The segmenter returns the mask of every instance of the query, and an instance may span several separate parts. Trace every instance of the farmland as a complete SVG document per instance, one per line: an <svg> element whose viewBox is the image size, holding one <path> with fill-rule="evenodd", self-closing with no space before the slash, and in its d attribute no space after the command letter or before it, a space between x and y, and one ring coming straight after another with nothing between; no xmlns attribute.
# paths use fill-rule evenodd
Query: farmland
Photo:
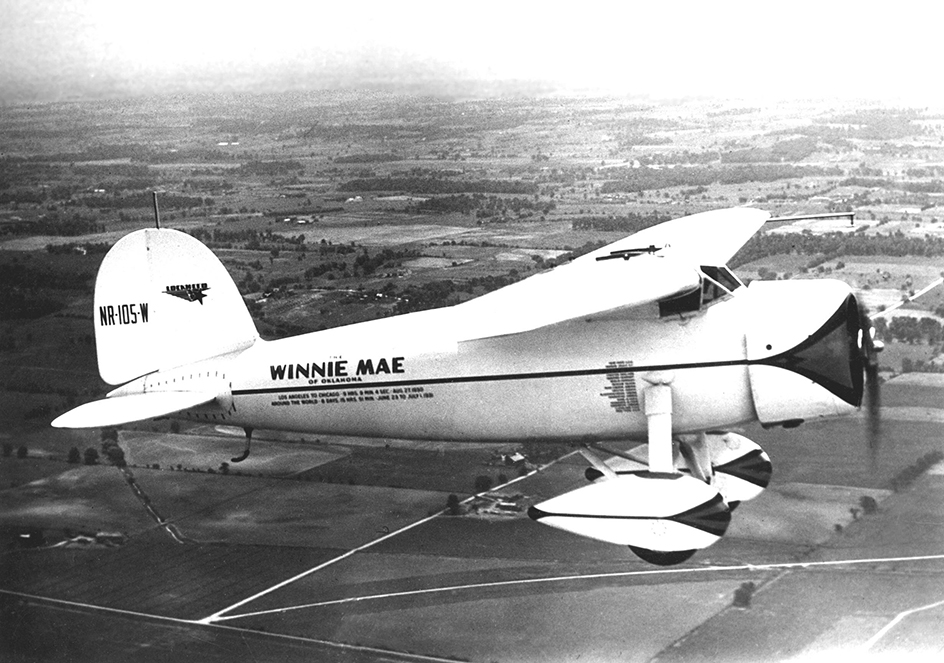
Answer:
<svg viewBox="0 0 944 663"><path fill-rule="evenodd" d="M781 571L748 566L834 559L844 554L934 552L936 529L894 523L938 522L939 475L891 486L907 467L941 446L943 288L897 310L881 326L885 445L870 456L862 417L803 426L799 431L745 429L773 458L775 482L760 499L738 508L729 536L682 568L691 573L720 564L733 569L681 578L584 576L647 570L624 550L536 526L521 514L491 518L437 516L451 495L467 499L483 477L530 504L584 484L584 463L564 445L520 471L500 459L525 445L456 444L257 432L250 459L233 464L243 445L241 431L156 419L116 431L125 466L117 468L106 452L108 431L59 431L47 425L58 414L111 389L98 378L91 313L94 276L107 248L128 232L153 225L150 191L158 191L163 225L190 233L212 248L233 276L263 337L269 339L465 301L667 218L749 203L778 215L854 210L858 220L777 223L747 245L730 264L743 279L837 278L852 285L874 312L898 303L944 272L944 119L931 109L859 108L839 101L745 108L736 101L545 98L457 100L348 92L75 102L11 106L0 117L0 402L0 577L4 594L0 623L25 624L17 637L52 659L69 656L48 643L53 633L92 659L83 628L109 633L113 660L128 660L124 637L159 644L181 633L183 652L293 655L310 646L327 660L410 660L409 653L473 660L540 660L575 657L662 659L723 650L723 638L766 652L820 652L852 625L863 634L903 601L884 575L796 571L760 594L763 614L729 610L731 594L742 582L766 583ZM299 574L307 575L232 612L241 638L197 621ZM820 617L804 616L811 587L824 578L824 591L843 599ZM858 590L877 606L872 616L851 615ZM883 505L877 515L852 513L865 495ZM47 600L67 601L75 615L62 621ZM786 616L789 629L768 639L774 614ZM312 607L307 605L375 595L390 597ZM518 475L555 458L563 459L524 479ZM124 611L99 620L95 608Z"/></svg>

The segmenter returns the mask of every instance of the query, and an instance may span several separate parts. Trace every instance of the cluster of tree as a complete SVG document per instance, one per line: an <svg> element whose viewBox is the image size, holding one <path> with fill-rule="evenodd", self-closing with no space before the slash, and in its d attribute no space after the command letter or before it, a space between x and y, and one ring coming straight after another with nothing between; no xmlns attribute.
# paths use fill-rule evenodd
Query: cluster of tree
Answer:
<svg viewBox="0 0 944 663"><path fill-rule="evenodd" d="M902 358L901 369L902 373L928 373L939 374L944 373L944 365L926 361L919 359L913 359L909 357Z"/></svg>
<svg viewBox="0 0 944 663"><path fill-rule="evenodd" d="M108 243L100 242L88 242L82 243L48 244L45 250L52 255L64 255L76 253L95 254L103 255L109 251L111 247Z"/></svg>
<svg viewBox="0 0 944 663"><path fill-rule="evenodd" d="M36 319L60 310L67 304L49 294L48 290L87 290L87 284L92 275L85 273L70 274L59 271L39 268L28 265L7 263L0 265L0 282L3 286L0 290L0 319Z"/></svg>
<svg viewBox="0 0 944 663"><path fill-rule="evenodd" d="M77 464L82 463L89 466L97 465L99 461L100 457L98 450L92 447L87 448L83 454L78 448L74 446L68 451L67 462L71 464ZM123 451L122 453L122 464L123 462Z"/></svg>
<svg viewBox="0 0 944 663"><path fill-rule="evenodd" d="M407 211L414 213L429 213L444 214L453 213L470 214L479 207L478 203L473 197L466 194L432 197L409 207Z"/></svg>
<svg viewBox="0 0 944 663"><path fill-rule="evenodd" d="M254 160L241 164L236 171L239 175L271 177L288 175L303 172L304 168L303 164L295 160L275 161L264 161Z"/></svg>
<svg viewBox="0 0 944 663"><path fill-rule="evenodd" d="M479 208L475 215L479 218L488 218L496 216L505 216L510 213L516 215L520 218L533 215L534 212L546 215L556 209L556 202L542 202L537 199L539 195L535 194L533 199L514 197L485 196L481 194L476 194L472 196L479 201Z"/></svg>
<svg viewBox="0 0 944 663"><path fill-rule="evenodd" d="M309 280L323 276L330 273L336 272L347 276L348 264L342 261L326 261L308 268L304 271L304 279Z"/></svg>
<svg viewBox="0 0 944 663"><path fill-rule="evenodd" d="M123 195L115 192L110 195L92 195L81 198L79 202L84 205L92 208L113 210L118 209L149 208L153 205L151 194L146 192ZM162 209L187 209L197 207L213 205L213 199L164 193L160 198L160 205Z"/></svg>
<svg viewBox="0 0 944 663"><path fill-rule="evenodd" d="M102 180L97 183L95 188L110 191L139 191L153 188L156 184L156 180L150 177L123 177L111 179Z"/></svg>
<svg viewBox="0 0 944 663"><path fill-rule="evenodd" d="M209 228L193 228L185 231L211 248L232 248L241 246L249 250L268 251L278 251L284 249L306 250L304 235L287 236L268 229L261 231L249 228L241 229Z"/></svg>
<svg viewBox="0 0 944 663"><path fill-rule="evenodd" d="M393 137L417 138L431 135L428 126L421 124L362 124L346 123L344 124L315 124L304 130L300 137L311 138L320 138L328 140L350 140L354 139L373 140L382 140Z"/></svg>
<svg viewBox="0 0 944 663"><path fill-rule="evenodd" d="M489 179L467 180L448 179L439 177L424 177L403 176L399 177L371 177L355 179L342 183L338 189L342 191L400 191L423 195L442 194L478 193L533 195L539 191L537 183L519 180L497 180Z"/></svg>
<svg viewBox="0 0 944 663"><path fill-rule="evenodd" d="M0 292L0 318L11 320L34 320L61 310L65 307L65 303L30 288L20 289L2 288Z"/></svg>
<svg viewBox="0 0 944 663"><path fill-rule="evenodd" d="M421 254L415 249L399 249L385 248L378 252L371 254L365 246L359 255L354 259L353 266L353 271L354 275L362 274L366 276L374 273L378 268L383 267L393 268L398 267L406 260L418 257Z"/></svg>
<svg viewBox="0 0 944 663"><path fill-rule="evenodd" d="M338 164L379 163L401 161L404 157L390 153L375 153L371 154L357 154L335 157L334 162Z"/></svg>
<svg viewBox="0 0 944 663"><path fill-rule="evenodd" d="M645 154L636 156L635 159L642 166L677 165L685 165L706 164L721 160L718 152L713 151L694 152L687 150L673 152Z"/></svg>
<svg viewBox="0 0 944 663"><path fill-rule="evenodd" d="M52 212L39 219L28 223L8 224L0 224L0 234L17 235L47 235L65 237L73 237L81 235L105 232L105 226L93 218L86 218L77 213L67 218L61 216L56 212Z"/></svg>
<svg viewBox="0 0 944 663"><path fill-rule="evenodd" d="M146 147L141 147L132 158L151 164L210 162L231 161L235 159L235 155L218 149L202 148L180 149L166 149Z"/></svg>
<svg viewBox="0 0 944 663"><path fill-rule="evenodd" d="M9 442L4 442L2 445L2 456L6 458L12 457L13 453L13 444ZM20 445L17 449L16 455L18 459L24 459L28 457L28 448L24 445Z"/></svg>
<svg viewBox="0 0 944 663"><path fill-rule="evenodd" d="M785 179L808 177L841 176L843 172L837 168L823 168L815 166L800 166L781 164L751 164L749 165L716 165L680 167L668 169L641 168L624 170L620 179L607 181L600 188L600 193L636 193L648 190L682 186L705 186L713 184L739 184L747 182L770 182Z"/></svg>
<svg viewBox="0 0 944 663"><path fill-rule="evenodd" d="M86 146L78 152L60 153L50 156L50 160L72 162L101 161L138 158L142 153L149 149L146 145L134 143L100 143Z"/></svg>
<svg viewBox="0 0 944 663"><path fill-rule="evenodd" d="M389 283L383 292L389 295L396 295L399 299L395 307L394 313L399 314L441 307L457 303L463 298L462 294L476 296L490 292L520 280L521 276L515 268L504 275L488 275L481 277L475 277L459 283L447 279L408 285L397 293Z"/></svg>
<svg viewBox="0 0 944 663"><path fill-rule="evenodd" d="M861 177L857 176L844 179L838 183L841 186L855 186L867 188L880 188L894 190L902 190L914 193L940 193L944 192L944 181L940 180L935 180L928 182L897 182L887 179L875 177Z"/></svg>
<svg viewBox="0 0 944 663"><path fill-rule="evenodd" d="M356 252L357 248L353 242L350 244L336 244L323 238L318 245L318 251L320 256L333 255L344 255Z"/></svg>
<svg viewBox="0 0 944 663"><path fill-rule="evenodd" d="M101 442L102 454L113 464L119 467L125 467L126 463L123 449L120 446L118 440L118 431L114 428L104 428L101 433Z"/></svg>
<svg viewBox="0 0 944 663"><path fill-rule="evenodd" d="M733 606L740 608L749 608L751 604L752 598L757 588L756 583L749 581L741 584L734 594Z"/></svg>
<svg viewBox="0 0 944 663"><path fill-rule="evenodd" d="M59 183L47 188L49 201L65 201L69 200L78 192L85 188L77 184Z"/></svg>
<svg viewBox="0 0 944 663"><path fill-rule="evenodd" d="M191 191L207 192L215 194L220 194L235 189L235 185L226 179L204 178L185 179L182 184L182 188Z"/></svg>
<svg viewBox="0 0 944 663"><path fill-rule="evenodd" d="M876 318L875 322L876 334L887 341L892 339L911 344L924 343L931 345L937 345L944 342L944 328L938 320L930 317L895 316L888 324L884 318Z"/></svg>
<svg viewBox="0 0 944 663"><path fill-rule="evenodd" d="M939 450L933 450L923 455L914 463L905 468L893 477L890 482L890 486L894 492L899 492L906 489L911 485L932 466L944 460L944 453Z"/></svg>
<svg viewBox="0 0 944 663"><path fill-rule="evenodd" d="M896 256L914 256L935 257L944 255L944 238L929 236L921 238L906 235L898 230L896 233L867 235L861 233L831 233L823 234L801 233L760 233L752 237L732 259L729 264L734 267L770 256L794 254L824 256L822 261L831 261L842 255L863 256L881 255Z"/></svg>
<svg viewBox="0 0 944 663"><path fill-rule="evenodd" d="M38 264L25 264L21 261L9 263L0 263L0 282L5 290L17 288L40 288L58 290L77 290L86 291L88 282L93 278L94 273L86 271L76 271L64 266L58 268L48 260Z"/></svg>
<svg viewBox="0 0 944 663"><path fill-rule="evenodd" d="M437 308L448 305L458 303L456 283L451 280L446 279L417 284L410 284L399 292L399 300L395 307L394 314L400 314Z"/></svg>
<svg viewBox="0 0 944 663"><path fill-rule="evenodd" d="M270 218L282 219L303 216L314 216L338 212L342 212L346 209L342 206L324 207L320 206L316 207L301 207L285 210L264 210L263 216Z"/></svg>
<svg viewBox="0 0 944 663"><path fill-rule="evenodd" d="M838 124L851 126L840 129L847 137L868 140L880 140L884 141L900 139L920 133L924 130L912 122L920 117L920 112L913 109L896 109L874 108L872 109L862 109L852 112L818 120L819 123L834 125Z"/></svg>
<svg viewBox="0 0 944 663"><path fill-rule="evenodd" d="M600 240L598 241L589 241L577 248L568 250L564 253L554 258L541 261L539 266L546 268L552 268L570 261L580 256L593 251L603 246L606 242Z"/></svg>
<svg viewBox="0 0 944 663"><path fill-rule="evenodd" d="M73 166L72 170L74 174L88 181L96 182L105 178L121 178L133 180L153 180L153 175L147 165L123 163L116 163L112 164L86 164Z"/></svg>
<svg viewBox="0 0 944 663"><path fill-rule="evenodd" d="M804 136L777 142L768 148L746 148L732 151L722 154L722 163L765 163L769 162L778 163L782 162L793 163L799 162L813 154L817 149L817 142L813 137Z"/></svg>
<svg viewBox="0 0 944 663"><path fill-rule="evenodd" d="M717 111L707 113L707 117L713 118L716 117L725 117L743 115L756 113L760 112L760 108L752 107L740 107L738 108L728 109Z"/></svg>
<svg viewBox="0 0 944 663"><path fill-rule="evenodd" d="M622 232L628 234L637 232L646 228L672 219L673 215L661 214L655 210L648 214L630 213L617 216L585 216L572 220L572 230L591 230L615 232Z"/></svg>
<svg viewBox="0 0 944 663"><path fill-rule="evenodd" d="M944 167L938 166L929 166L927 167L919 167L906 169L905 173L908 177L917 178L923 178L940 177L944 176Z"/></svg>
<svg viewBox="0 0 944 663"><path fill-rule="evenodd" d="M522 217L529 216L535 212L547 214L557 207L554 202L541 202L535 198L505 197L480 193L433 197L409 207L407 211L418 213L428 212L437 213L457 213L470 214L475 211L477 218L488 218L513 214Z"/></svg>
<svg viewBox="0 0 944 663"><path fill-rule="evenodd" d="M0 205L19 204L41 204L46 200L46 196L41 189L33 188L20 188L7 191L0 192Z"/></svg>
<svg viewBox="0 0 944 663"><path fill-rule="evenodd" d="M650 133L644 133L633 131L619 135L616 139L618 147L623 150L632 148L638 146L665 145L673 143L670 138L656 136Z"/></svg>
<svg viewBox="0 0 944 663"><path fill-rule="evenodd" d="M25 157L5 156L0 159L0 189L6 189L14 187L28 186L32 187L61 180L63 176L63 169L60 165L46 162L35 157Z"/></svg>

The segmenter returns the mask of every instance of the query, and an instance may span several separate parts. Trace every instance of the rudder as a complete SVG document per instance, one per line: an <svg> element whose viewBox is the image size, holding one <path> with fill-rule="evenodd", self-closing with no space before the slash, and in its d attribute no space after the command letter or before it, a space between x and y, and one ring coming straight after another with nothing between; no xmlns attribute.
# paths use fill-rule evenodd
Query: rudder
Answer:
<svg viewBox="0 0 944 663"><path fill-rule="evenodd" d="M113 385L122 384L148 373L243 349L252 345L258 338L258 333L234 282L218 258L203 244L187 234L171 229L143 229L125 236L116 243L104 258L96 280L93 312L99 371L103 381Z"/></svg>

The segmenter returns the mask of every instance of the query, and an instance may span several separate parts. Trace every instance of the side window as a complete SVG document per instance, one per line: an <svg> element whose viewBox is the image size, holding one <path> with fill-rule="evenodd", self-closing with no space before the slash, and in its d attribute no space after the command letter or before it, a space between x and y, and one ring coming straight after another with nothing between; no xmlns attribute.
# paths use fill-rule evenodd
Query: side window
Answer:
<svg viewBox="0 0 944 663"><path fill-rule="evenodd" d="M687 313L696 313L706 306L715 301L730 295L737 289L744 286L736 276L725 267L700 266L702 274L700 287L689 292L659 301L660 318Z"/></svg>
<svg viewBox="0 0 944 663"><path fill-rule="evenodd" d="M670 298L661 300L657 303L659 304L660 317L666 317L678 314L698 312L701 308L702 294L701 288L696 288L690 292Z"/></svg>
<svg viewBox="0 0 944 663"><path fill-rule="evenodd" d="M706 305L714 301L732 293L743 285L732 272L725 267L700 266L703 275L702 280L702 305Z"/></svg>

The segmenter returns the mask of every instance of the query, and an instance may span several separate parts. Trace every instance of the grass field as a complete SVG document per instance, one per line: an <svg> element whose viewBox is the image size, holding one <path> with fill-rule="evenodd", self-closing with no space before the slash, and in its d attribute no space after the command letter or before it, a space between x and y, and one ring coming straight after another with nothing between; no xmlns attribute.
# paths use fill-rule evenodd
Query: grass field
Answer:
<svg viewBox="0 0 944 663"><path fill-rule="evenodd" d="M673 584L671 594L661 586L550 588L493 592L485 597L444 596L428 601L423 599L393 600L371 605L302 611L239 621L253 627L273 628L276 624L287 633L297 634L313 632L342 642L381 645L412 652L477 661L597 660L648 661L669 641L686 633L730 601L730 591L739 584L735 578L727 580ZM636 608L642 605L649 606L644 612Z"/></svg>
<svg viewBox="0 0 944 663"><path fill-rule="evenodd" d="M498 484L498 475L503 473L509 478L514 478L516 469L486 464L492 458L491 449L479 447L464 449L460 443L436 450L424 450L386 446L351 446L349 454L305 472L300 478L311 481L326 481L356 485L369 485L419 489L459 493L472 493L478 475L490 476L494 484ZM491 445L496 449L503 445Z"/></svg>
<svg viewBox="0 0 944 663"><path fill-rule="evenodd" d="M193 619L199 619L279 581L287 573L297 573L335 555L338 551L320 548L303 548L260 546L181 545L156 532L146 536L136 537L120 548L76 549L63 548L44 551L14 551L3 554L3 589L139 612Z"/></svg>
<svg viewBox="0 0 944 663"><path fill-rule="evenodd" d="M755 597L751 610L724 610L688 636L680 646L661 652L658 660L689 661L707 651L724 651L729 660L820 660L824 657L855 650L903 611L940 601L940 575L944 568L940 559L923 562L891 563L859 568L854 567L790 572ZM893 496L883 502L878 513L860 519L809 557L813 560L854 559L861 556L886 557L940 554L944 533L942 510L944 503L944 478L938 476L922 478L911 491ZM940 654L939 615L940 609L906 620L871 652L899 660L935 660Z"/></svg>
<svg viewBox="0 0 944 663"><path fill-rule="evenodd" d="M262 442L255 445L250 456L239 464L231 463L230 459L241 454L244 447L244 439L240 431L240 436L184 434L175 434L141 431L123 431L120 436L127 462L131 464L150 466L155 464L162 468L174 468L180 465L185 468L213 469L217 471L224 462L232 473L277 476L290 476L336 460L347 454L345 449L337 447L329 449L320 446L295 443Z"/></svg>
<svg viewBox="0 0 944 663"><path fill-rule="evenodd" d="M444 508L447 495L437 492L297 481L170 472L138 472L138 483L158 510L187 536L199 541L284 546L351 548L386 531L392 531L431 512Z"/></svg>
<svg viewBox="0 0 944 663"><path fill-rule="evenodd" d="M112 466L73 466L61 464L58 473L47 475L15 488L7 489L1 492L3 507L0 511L0 524L26 526L61 531L66 529L94 533L100 531L115 531L133 534L150 530L154 525L133 494L120 471Z"/></svg>

